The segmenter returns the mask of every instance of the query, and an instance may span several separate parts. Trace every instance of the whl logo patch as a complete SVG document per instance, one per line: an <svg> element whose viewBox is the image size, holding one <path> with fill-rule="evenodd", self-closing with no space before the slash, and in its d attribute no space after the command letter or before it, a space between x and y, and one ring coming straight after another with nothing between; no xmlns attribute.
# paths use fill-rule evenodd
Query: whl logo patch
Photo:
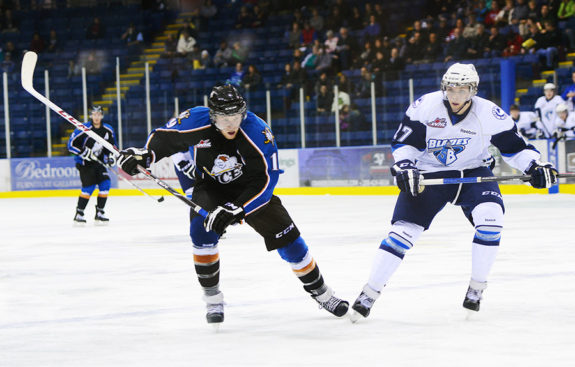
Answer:
<svg viewBox="0 0 575 367"><path fill-rule="evenodd" d="M197 148L209 148L211 147L211 143L209 139L205 139L207 140L202 140L197 144L196 145Z"/></svg>
<svg viewBox="0 0 575 367"><path fill-rule="evenodd" d="M445 166L448 166L452 164L458 159L457 155L461 153L465 148L468 144L470 138L455 138L453 139L432 139L428 140L427 148L436 158L437 160Z"/></svg>
<svg viewBox="0 0 575 367"><path fill-rule="evenodd" d="M427 122L427 126L435 128L445 128L447 124L447 122L445 118L437 118L433 120Z"/></svg>

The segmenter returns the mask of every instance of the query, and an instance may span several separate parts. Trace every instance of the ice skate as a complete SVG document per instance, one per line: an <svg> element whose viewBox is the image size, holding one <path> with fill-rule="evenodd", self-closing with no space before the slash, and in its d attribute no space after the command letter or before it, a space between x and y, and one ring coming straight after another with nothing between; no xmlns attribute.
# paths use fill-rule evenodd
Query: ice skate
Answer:
<svg viewBox="0 0 575 367"><path fill-rule="evenodd" d="M380 296L380 292L373 290L367 283L363 288L361 293L355 301L352 307L353 311L350 315L351 322L357 322L361 317L366 318L370 313L370 311L374 304L376 299Z"/></svg>
<svg viewBox="0 0 575 367"><path fill-rule="evenodd" d="M341 317L346 314L349 306L349 303L346 301L338 298L334 296L334 292L328 287L324 293L317 295L311 295L317 301L321 308L326 310L336 316Z"/></svg>
<svg viewBox="0 0 575 367"><path fill-rule="evenodd" d="M109 221L109 217L108 219L105 215L104 209L96 206L95 224L98 225L107 225Z"/></svg>
<svg viewBox="0 0 575 367"><path fill-rule="evenodd" d="M217 330L219 324L223 323L224 319L224 309L223 294L224 293L220 292L215 295L209 296L204 296L204 301L205 299L207 308L206 319L209 324L213 324Z"/></svg>
<svg viewBox="0 0 575 367"><path fill-rule="evenodd" d="M82 209L78 209L77 207L76 212L76 213L74 217L74 225L77 226L82 226L86 224L86 220L84 216L84 210Z"/></svg>
<svg viewBox="0 0 575 367"><path fill-rule="evenodd" d="M463 302L463 307L471 311L479 312L480 306L480 302L482 298L482 294L484 290L485 290L487 286L487 282L479 282L471 279L465 298Z"/></svg>

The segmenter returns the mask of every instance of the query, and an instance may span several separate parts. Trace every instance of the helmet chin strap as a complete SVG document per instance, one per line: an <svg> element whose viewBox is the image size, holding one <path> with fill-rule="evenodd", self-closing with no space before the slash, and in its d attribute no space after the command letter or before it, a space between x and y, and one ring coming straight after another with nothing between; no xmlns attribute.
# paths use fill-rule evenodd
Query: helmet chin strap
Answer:
<svg viewBox="0 0 575 367"><path fill-rule="evenodd" d="M452 111L456 114L460 114L458 113L463 110L467 105L468 104L470 103L470 99L469 99L465 101L457 111Z"/></svg>

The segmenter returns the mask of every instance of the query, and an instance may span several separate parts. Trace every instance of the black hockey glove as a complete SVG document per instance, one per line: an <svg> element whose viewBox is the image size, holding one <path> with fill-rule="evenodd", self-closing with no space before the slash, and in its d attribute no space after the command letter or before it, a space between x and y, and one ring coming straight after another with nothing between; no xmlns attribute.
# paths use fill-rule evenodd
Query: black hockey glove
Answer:
<svg viewBox="0 0 575 367"><path fill-rule="evenodd" d="M105 159L105 163L107 167L114 167L117 163L117 157L112 154L108 154Z"/></svg>
<svg viewBox="0 0 575 367"><path fill-rule="evenodd" d="M85 146L81 153L78 155L85 161L92 161L93 153L92 149L90 147L86 146Z"/></svg>
<svg viewBox="0 0 575 367"><path fill-rule="evenodd" d="M178 162L176 166L178 170L188 177L193 180L195 180L195 168L196 168L195 164L193 160L187 161L189 160L183 160L179 162Z"/></svg>
<svg viewBox="0 0 575 367"><path fill-rule="evenodd" d="M127 173L132 176L139 173L137 166L139 165L147 169L151 163L152 159L152 154L146 149L132 148L128 148L120 151L120 156L118 160L118 166Z"/></svg>
<svg viewBox="0 0 575 367"><path fill-rule="evenodd" d="M529 183L535 188L549 188L557 182L557 178L556 176L558 172L550 162L544 162L532 161L529 169L525 173L531 176Z"/></svg>
<svg viewBox="0 0 575 367"><path fill-rule="evenodd" d="M227 203L222 206L219 206L210 212L208 214L204 221L204 226L207 232L212 231L216 232L220 237L224 232L227 227L232 224L240 223L245 216L245 213L242 207L239 207L231 203Z"/></svg>
<svg viewBox="0 0 575 367"><path fill-rule="evenodd" d="M420 173L413 162L407 159L395 163L391 168L391 174L396 177L397 185L401 191L405 192L415 197L416 196L423 191L424 187L420 185Z"/></svg>

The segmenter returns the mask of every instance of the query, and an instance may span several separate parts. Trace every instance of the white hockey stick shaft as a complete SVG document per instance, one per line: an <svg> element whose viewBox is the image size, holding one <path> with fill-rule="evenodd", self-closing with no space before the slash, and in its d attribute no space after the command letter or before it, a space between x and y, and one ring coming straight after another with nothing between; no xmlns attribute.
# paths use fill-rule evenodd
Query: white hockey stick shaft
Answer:
<svg viewBox="0 0 575 367"><path fill-rule="evenodd" d="M490 182L494 182L516 180L520 180L525 182L531 179L531 175L517 175L513 176L499 176L477 177L449 178L424 179L420 181L420 185L427 186L436 185L470 183ZM575 177L575 173L561 173L557 174L557 178L570 178Z"/></svg>
<svg viewBox="0 0 575 367"><path fill-rule="evenodd" d="M87 127L34 89L33 84L33 76L38 56L34 51L27 51L22 60L21 81L22 85L25 90L62 117L79 129L98 142L116 156L119 156L119 152L114 146ZM141 166L137 166L138 171L143 174L148 178L155 181L161 187L187 204L197 213L206 218L208 212L177 191L166 183Z"/></svg>

